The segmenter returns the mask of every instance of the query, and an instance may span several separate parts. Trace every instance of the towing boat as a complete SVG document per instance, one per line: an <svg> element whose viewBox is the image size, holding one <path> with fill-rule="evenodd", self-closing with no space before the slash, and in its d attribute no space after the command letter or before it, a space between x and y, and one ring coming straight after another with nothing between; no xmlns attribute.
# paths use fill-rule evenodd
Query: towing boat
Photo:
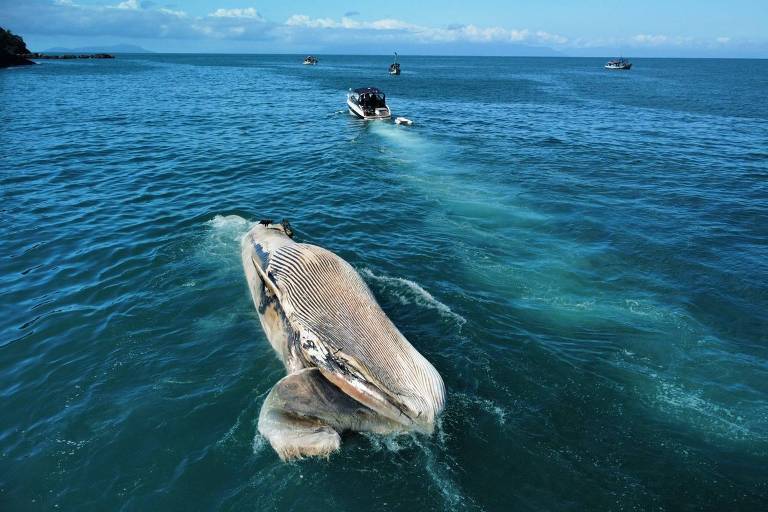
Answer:
<svg viewBox="0 0 768 512"><path fill-rule="evenodd" d="M364 88L350 89L347 95L347 103L349 112L359 118L368 120L379 119L387 119L391 117L391 113L389 108L386 104L386 97L383 91L374 87L362 87Z"/></svg>

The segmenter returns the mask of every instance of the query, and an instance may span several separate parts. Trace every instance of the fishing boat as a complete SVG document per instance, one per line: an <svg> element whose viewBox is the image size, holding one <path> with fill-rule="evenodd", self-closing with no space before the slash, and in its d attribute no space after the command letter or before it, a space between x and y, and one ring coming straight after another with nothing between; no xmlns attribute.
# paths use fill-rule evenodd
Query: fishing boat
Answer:
<svg viewBox="0 0 768 512"><path fill-rule="evenodd" d="M622 57L623 58L615 59L610 61L605 65L605 69L616 70L631 70L632 64L628 60Z"/></svg>
<svg viewBox="0 0 768 512"><path fill-rule="evenodd" d="M318 63L318 59L315 57L310 55L305 58L303 62L304 65L315 65Z"/></svg>
<svg viewBox="0 0 768 512"><path fill-rule="evenodd" d="M368 120L379 119L387 119L391 117L391 113L389 108L386 104L386 97L384 92L374 87L363 87L365 88L350 89L347 95L347 103L349 112L359 118Z"/></svg>
<svg viewBox="0 0 768 512"><path fill-rule="evenodd" d="M394 62L390 64L389 69L389 74L392 75L400 75L401 71L397 53L395 51L394 56Z"/></svg>

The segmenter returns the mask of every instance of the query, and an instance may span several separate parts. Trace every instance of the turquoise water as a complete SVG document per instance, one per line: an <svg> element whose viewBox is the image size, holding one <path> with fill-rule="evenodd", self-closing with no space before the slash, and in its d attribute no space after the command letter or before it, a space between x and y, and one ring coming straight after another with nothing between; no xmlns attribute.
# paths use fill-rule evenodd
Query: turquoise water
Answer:
<svg viewBox="0 0 768 512"><path fill-rule="evenodd" d="M388 57L322 57L318 67L301 66L299 56L141 55L106 61L52 62L0 74L0 510L696 510L761 510L768 501L768 102L768 61L638 60L628 74L603 71L603 59L404 58L401 77L387 76ZM283 464L255 428L261 402L284 371L264 338L240 267L239 238L254 220L290 218L298 239L333 250L358 268L394 323L441 372L448 390L448 406L434 437L349 434L331 458ZM369 85L386 90L393 113L414 119L412 127L354 120L344 109L346 88Z"/></svg>

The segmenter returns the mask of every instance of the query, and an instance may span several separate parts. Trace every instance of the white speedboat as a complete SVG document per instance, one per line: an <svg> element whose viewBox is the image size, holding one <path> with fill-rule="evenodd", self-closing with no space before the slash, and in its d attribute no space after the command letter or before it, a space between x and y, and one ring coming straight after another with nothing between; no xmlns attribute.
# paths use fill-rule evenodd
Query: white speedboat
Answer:
<svg viewBox="0 0 768 512"><path fill-rule="evenodd" d="M350 89L347 95L347 103L350 113L362 119L386 119L391 117L391 113L389 108L386 104L386 96L382 91L374 87L364 87L366 88Z"/></svg>
<svg viewBox="0 0 768 512"><path fill-rule="evenodd" d="M318 59L315 57L310 55L305 58L303 62L304 65L315 65L318 63Z"/></svg>
<svg viewBox="0 0 768 512"><path fill-rule="evenodd" d="M632 65L627 59L623 58L613 60L609 61L604 67L611 70L631 70Z"/></svg>

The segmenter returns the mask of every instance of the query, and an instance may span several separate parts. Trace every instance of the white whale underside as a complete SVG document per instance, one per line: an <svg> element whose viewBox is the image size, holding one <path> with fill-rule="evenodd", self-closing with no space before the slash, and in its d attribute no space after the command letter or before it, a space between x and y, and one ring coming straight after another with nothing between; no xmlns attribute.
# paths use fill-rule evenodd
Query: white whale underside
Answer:
<svg viewBox="0 0 768 512"><path fill-rule="evenodd" d="M258 427L283 460L315 455L326 455L339 448L341 432L349 430L383 433L414 431L431 433L437 416L445 406L445 391L442 379L436 370L404 337L381 309L365 283L351 265L333 253L320 247L294 242L278 224L258 224L242 239L242 256L245 273L261 323L269 341L284 364L288 374L273 387L262 406Z"/></svg>

